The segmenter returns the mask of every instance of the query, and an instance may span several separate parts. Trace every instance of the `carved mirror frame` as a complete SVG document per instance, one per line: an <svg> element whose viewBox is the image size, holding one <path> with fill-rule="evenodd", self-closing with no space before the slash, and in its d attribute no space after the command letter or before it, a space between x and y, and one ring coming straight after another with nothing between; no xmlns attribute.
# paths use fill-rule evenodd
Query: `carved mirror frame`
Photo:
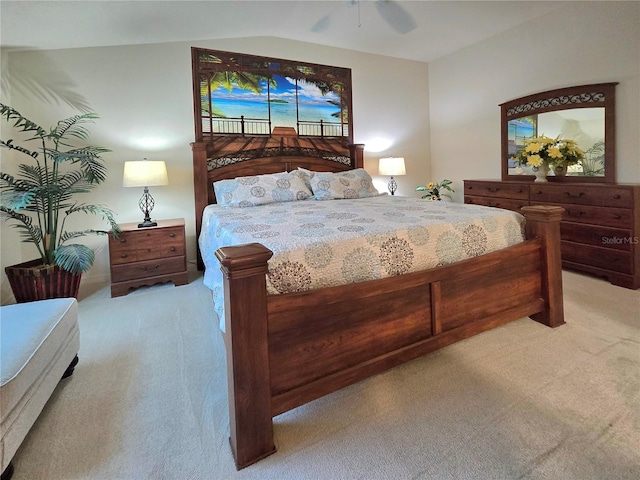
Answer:
<svg viewBox="0 0 640 480"><path fill-rule="evenodd" d="M596 176L569 175L565 176L549 176L548 181L571 182L588 182L611 183L615 182L615 87L616 83L603 83L569 87L547 91L512 100L501 104L501 156L502 180L514 180L531 181L535 178L531 175L514 175L509 173L509 164L508 125L510 120L542 113L563 110L581 108L595 108L602 107L604 111L604 139L605 143L604 162L604 175Z"/></svg>

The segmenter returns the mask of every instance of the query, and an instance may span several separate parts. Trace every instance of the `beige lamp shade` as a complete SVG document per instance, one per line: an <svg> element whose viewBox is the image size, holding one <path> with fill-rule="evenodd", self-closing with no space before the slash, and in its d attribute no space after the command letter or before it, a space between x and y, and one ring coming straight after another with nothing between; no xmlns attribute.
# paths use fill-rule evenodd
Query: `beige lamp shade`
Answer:
<svg viewBox="0 0 640 480"><path fill-rule="evenodd" d="M124 166L123 187L143 187L168 185L168 177L165 161L149 161L145 159L141 161L127 161Z"/></svg>
<svg viewBox="0 0 640 480"><path fill-rule="evenodd" d="M404 157L387 157L379 159L379 175L392 176L406 175L405 162Z"/></svg>

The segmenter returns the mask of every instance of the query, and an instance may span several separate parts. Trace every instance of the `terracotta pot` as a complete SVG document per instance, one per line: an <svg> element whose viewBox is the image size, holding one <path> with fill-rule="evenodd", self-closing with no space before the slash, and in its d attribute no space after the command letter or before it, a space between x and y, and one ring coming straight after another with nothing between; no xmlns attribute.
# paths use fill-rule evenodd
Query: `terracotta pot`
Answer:
<svg viewBox="0 0 640 480"><path fill-rule="evenodd" d="M41 260L37 259L24 263L6 267L5 271L17 302L22 303L39 300L66 297L72 297L77 298L82 274L73 274L60 268L56 265L43 265Z"/></svg>

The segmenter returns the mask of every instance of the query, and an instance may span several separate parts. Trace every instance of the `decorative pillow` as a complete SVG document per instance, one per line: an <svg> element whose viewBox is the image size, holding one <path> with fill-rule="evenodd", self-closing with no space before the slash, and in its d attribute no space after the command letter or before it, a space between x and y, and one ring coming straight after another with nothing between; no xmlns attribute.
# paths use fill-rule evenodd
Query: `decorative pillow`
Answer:
<svg viewBox="0 0 640 480"><path fill-rule="evenodd" d="M315 199L320 200L355 198L363 198L381 195L374 187L371 177L363 168L353 170L335 173L321 172L314 172L310 179L311 188Z"/></svg>
<svg viewBox="0 0 640 480"><path fill-rule="evenodd" d="M213 185L218 205L230 206L247 207L271 203L305 200L311 197L312 193L303 178L303 173L297 171L241 177L235 179L216 181Z"/></svg>
<svg viewBox="0 0 640 480"><path fill-rule="evenodd" d="M301 173L303 179L309 188L310 190L311 188L311 182L310 184L311 179L315 174L316 172L306 169L302 167L298 167L297 171Z"/></svg>

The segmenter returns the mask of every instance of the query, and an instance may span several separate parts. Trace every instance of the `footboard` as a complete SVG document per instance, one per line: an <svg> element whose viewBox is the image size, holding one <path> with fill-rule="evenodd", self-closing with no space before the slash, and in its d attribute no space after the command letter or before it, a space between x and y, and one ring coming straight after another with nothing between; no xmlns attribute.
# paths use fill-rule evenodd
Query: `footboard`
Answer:
<svg viewBox="0 0 640 480"><path fill-rule="evenodd" d="M220 248L216 253L224 273L225 303L225 342L227 350L230 426L230 442L238 469L243 468L274 452L272 417L341 388L437 349L527 315L553 328L564 323L563 315L559 225L563 208L535 206L522 208L527 220L527 240L521 244L496 252L457 263L419 272L343 286L283 295L267 295L265 277L271 252L260 244Z"/></svg>

